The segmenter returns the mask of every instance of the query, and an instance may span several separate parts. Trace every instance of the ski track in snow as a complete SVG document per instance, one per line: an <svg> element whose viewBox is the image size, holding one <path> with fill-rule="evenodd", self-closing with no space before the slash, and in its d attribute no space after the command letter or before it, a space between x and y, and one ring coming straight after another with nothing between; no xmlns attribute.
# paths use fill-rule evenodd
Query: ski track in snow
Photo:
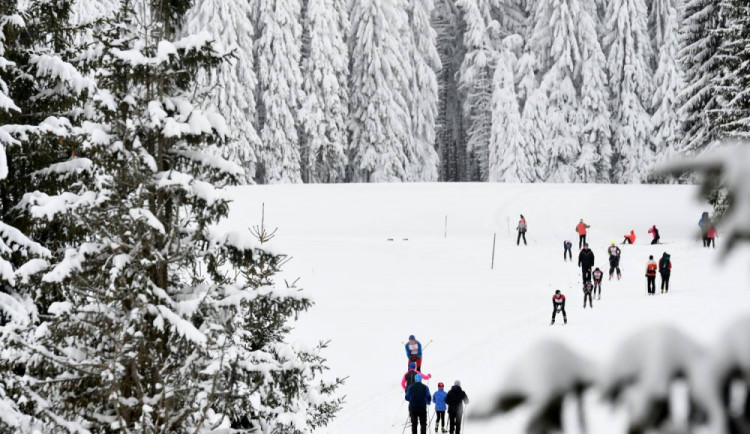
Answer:
<svg viewBox="0 0 750 434"><path fill-rule="evenodd" d="M422 371L434 375L428 383L433 394L440 380L448 387L458 378L474 403L488 399L510 364L539 339L558 339L594 363L605 363L628 335L656 323L672 324L702 344L712 343L727 324L750 311L748 299L750 249L742 248L721 265L716 250L703 249L696 237L701 212L710 208L695 200L697 189L693 186L518 184L342 184L336 185L284 185L240 187L229 191L234 201L225 227L239 231L260 223L261 207L264 202L266 227L279 229L272 248L293 256L283 275L289 282L300 276L300 285L316 304L298 320L290 339L311 343L331 339L326 355L333 376L349 378L340 391L347 401L337 418L319 433L401 433L408 412L399 383L408 365L402 343L413 333L426 346ZM594 309L582 309L581 271L577 266L577 236L573 229L581 217L590 225L588 241L604 274L601 300L594 299ZM672 255L673 269L669 295L656 294L655 298L646 296L645 268L649 253L657 260L665 250ZM480 423L467 421L468 433L522 432L524 411ZM567 297L568 324L550 326L552 293L560 288ZM592 426L621 433L622 414L603 408L592 416ZM613 240L622 248L622 280L606 280L609 268L606 249ZM516 225L521 212L529 222L528 245L516 247ZM656 223L666 244L652 247L647 229ZM562 261L564 239L573 241L573 263ZM619 244L631 228L637 233L636 245ZM490 270L493 232L498 234L494 270ZM444 239L444 218L448 215L448 237Z"/></svg>

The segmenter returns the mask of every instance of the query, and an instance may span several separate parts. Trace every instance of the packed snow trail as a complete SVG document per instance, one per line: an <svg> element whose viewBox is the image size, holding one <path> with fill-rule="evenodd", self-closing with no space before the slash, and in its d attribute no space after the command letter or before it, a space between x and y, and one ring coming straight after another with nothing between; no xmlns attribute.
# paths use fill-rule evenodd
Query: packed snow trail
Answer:
<svg viewBox="0 0 750 434"><path fill-rule="evenodd" d="M397 433L408 414L399 383L407 368L402 342L411 334L424 341L435 340L424 353L423 371L433 375L431 383L460 381L472 401L479 403L495 391L508 366L540 339L556 339L595 362L607 361L618 344L631 334L657 323L669 323L702 342L709 342L741 313L750 311L748 295L750 252L743 248L723 266L717 265L718 249L704 249L696 238L700 213L711 208L695 201L697 190L692 186L515 184L351 184L343 185L282 185L242 187L231 190L234 199L225 230L244 230L260 222L261 206L265 203L266 226L280 228L268 247L293 256L284 273L288 282L300 277L300 285L316 303L297 323L290 339L311 345L321 340L332 340L326 352L332 376L349 377L341 390L347 401L336 420L319 433ZM589 225L588 242L604 275L601 300L594 300L594 309L584 309L574 227L582 217ZM672 255L673 270L668 295L646 296L645 268L649 253L658 259L665 250ZM482 423L467 421L467 428L472 434L522 432L523 410L509 416ZM549 327L552 294L559 288L567 296L568 325ZM609 265L606 250L613 239L622 250L622 280L608 280ZM617 418L604 411L591 417L599 432L618 433ZM522 213L528 222L528 246L516 246L515 226ZM664 245L651 246L646 230L656 223ZM572 262L562 261L563 240L574 241ZM623 235L634 229L638 237L635 245L620 245ZM497 234L495 269L490 271L493 232Z"/></svg>

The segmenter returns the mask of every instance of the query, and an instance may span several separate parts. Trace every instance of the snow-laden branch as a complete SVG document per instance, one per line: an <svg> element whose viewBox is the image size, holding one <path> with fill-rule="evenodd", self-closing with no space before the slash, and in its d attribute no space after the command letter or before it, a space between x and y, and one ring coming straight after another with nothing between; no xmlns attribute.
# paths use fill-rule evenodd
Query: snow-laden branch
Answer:
<svg viewBox="0 0 750 434"><path fill-rule="evenodd" d="M720 187L726 188L731 198L731 202L721 221L721 225L727 241L723 243L722 253L726 254L735 246L736 241L750 239L750 142L744 141L725 141L721 145L706 153L695 158L689 158L666 164L658 168L656 174L662 174L671 173L678 174L688 171L698 171L704 175L701 191L702 195L707 196Z"/></svg>
<svg viewBox="0 0 750 434"><path fill-rule="evenodd" d="M747 337L747 331L750 326L750 315L732 324L708 349L668 325L656 326L633 335L619 344L612 359L604 365L592 364L561 343L551 342L541 343L525 354L508 372L494 397L471 414L471 418L480 419L507 413L519 407L528 409L527 433L545 433L563 430L563 404L566 399L575 398L582 413L584 405L580 395L588 390L615 406L626 409L628 433L643 433L652 431L669 432L672 424L685 423L715 434L727 434L745 432L740 428L748 418L747 409L737 412L736 401L745 402L750 396L747 392L750 384L750 341ZM687 421L674 420L671 411L676 407L687 409ZM675 394L673 386L680 382L687 386L688 394ZM745 397L731 396L733 390L744 390ZM586 420L580 415L580 425Z"/></svg>
<svg viewBox="0 0 750 434"><path fill-rule="evenodd" d="M95 81L89 77L85 77L80 73L76 67L56 56L44 54L45 55L32 55L28 63L36 66L39 75L59 80L71 87L74 91L80 94L84 91L94 92L96 86Z"/></svg>

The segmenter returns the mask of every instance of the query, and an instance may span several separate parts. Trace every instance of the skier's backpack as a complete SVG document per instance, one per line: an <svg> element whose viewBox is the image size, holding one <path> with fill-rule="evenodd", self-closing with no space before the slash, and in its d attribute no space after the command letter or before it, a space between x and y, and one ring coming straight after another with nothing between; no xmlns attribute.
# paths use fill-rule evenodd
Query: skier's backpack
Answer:
<svg viewBox="0 0 750 434"><path fill-rule="evenodd" d="M661 260L660 263L661 267L660 269L660 273L670 272L670 255L664 255Z"/></svg>
<svg viewBox="0 0 750 434"><path fill-rule="evenodd" d="M405 376L406 380L406 386L407 388L416 382L415 379L417 372L413 370L409 370Z"/></svg>

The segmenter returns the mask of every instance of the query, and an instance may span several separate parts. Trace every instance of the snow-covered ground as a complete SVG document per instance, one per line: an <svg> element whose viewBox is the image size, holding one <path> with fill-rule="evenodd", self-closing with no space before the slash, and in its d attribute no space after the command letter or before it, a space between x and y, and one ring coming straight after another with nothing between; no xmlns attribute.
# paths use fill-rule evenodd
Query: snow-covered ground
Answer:
<svg viewBox="0 0 750 434"><path fill-rule="evenodd" d="M742 248L719 264L719 250L705 250L696 238L700 214L710 208L698 202L694 186L507 184L348 184L344 185L287 185L242 187L231 191L234 202L226 227L240 230L260 223L261 207L265 202L265 225L280 228L273 242L276 248L293 256L286 269L289 280L300 276L300 285L317 304L297 321L291 340L311 343L331 339L327 355L332 375L348 378L341 392L346 395L346 403L336 420L320 433L400 433L408 410L399 384L407 364L403 343L413 333L426 346L422 371L434 375L428 384L434 393L438 380L450 385L458 378L474 404L489 398L513 363L530 347L546 339L557 340L596 363L608 361L629 335L657 324L671 324L704 345L714 342L724 327L740 315L750 313L750 250ZM581 217L590 225L589 242L600 268L608 267L606 247L634 228L638 238L634 246L622 246L623 280L603 282L602 300L594 300L594 309L583 309L579 270L574 262L563 262L563 240L571 239L577 258L577 237L573 229ZM670 293L647 298L644 272L649 253L658 260L664 250L672 255L673 270ZM522 412L480 423L468 421L467 433L521 432ZM560 289L568 296L568 325L549 326L553 290ZM528 247L515 245L515 227L521 212L529 224ZM663 245L651 246L647 230L654 223L660 229ZM493 236L498 234L494 270L490 269ZM617 432L616 416L606 432Z"/></svg>

